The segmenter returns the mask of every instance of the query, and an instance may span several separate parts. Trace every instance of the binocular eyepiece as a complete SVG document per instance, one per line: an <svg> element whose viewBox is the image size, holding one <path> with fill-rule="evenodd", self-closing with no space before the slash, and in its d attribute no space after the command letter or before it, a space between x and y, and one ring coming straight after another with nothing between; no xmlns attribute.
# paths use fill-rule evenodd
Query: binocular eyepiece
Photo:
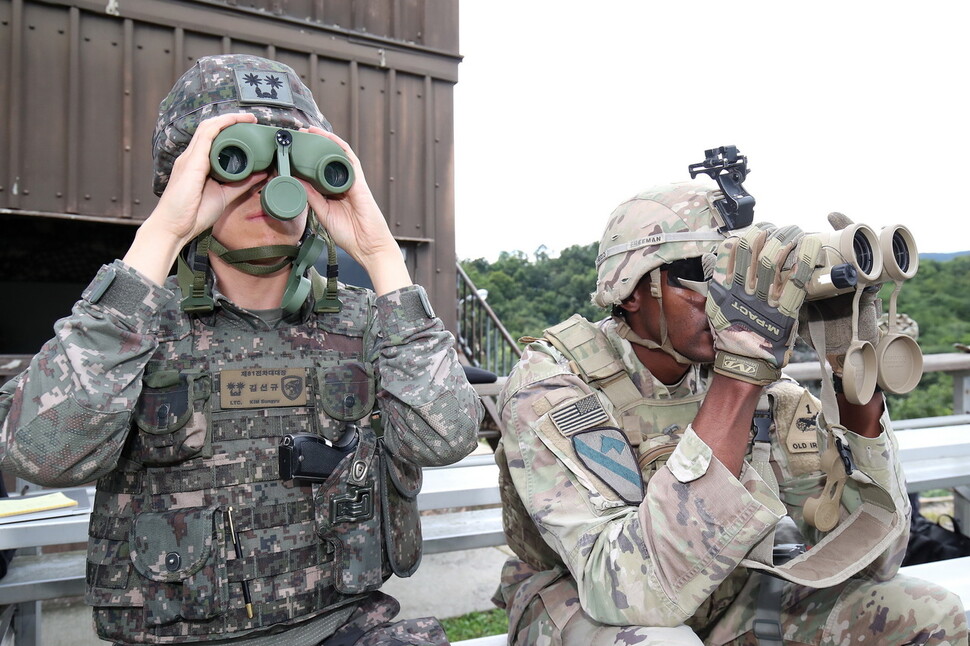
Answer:
<svg viewBox="0 0 970 646"><path fill-rule="evenodd" d="M295 219L307 206L306 189L290 172L307 181L322 195L339 195L350 189L354 180L354 171L349 159L340 146L326 137L272 126L246 123L237 123L227 127L218 134L210 150L210 176L221 182L234 182L244 180L254 172L264 170L275 162L278 174L261 191L262 208L268 215L281 220Z"/></svg>

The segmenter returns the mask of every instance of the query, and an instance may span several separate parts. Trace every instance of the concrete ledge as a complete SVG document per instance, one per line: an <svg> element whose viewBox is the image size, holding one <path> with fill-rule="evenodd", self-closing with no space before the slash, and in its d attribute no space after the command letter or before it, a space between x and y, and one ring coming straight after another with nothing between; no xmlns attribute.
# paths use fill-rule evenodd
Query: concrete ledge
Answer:
<svg viewBox="0 0 970 646"><path fill-rule="evenodd" d="M507 642L507 635L505 634L484 637L452 643L452 646L504 646Z"/></svg>
<svg viewBox="0 0 970 646"><path fill-rule="evenodd" d="M0 605L16 604L28 601L50 600L62 597L79 596L85 594L85 583L84 579L86 554L82 551L38 555L16 555L11 562L8 573L0 582Z"/></svg>

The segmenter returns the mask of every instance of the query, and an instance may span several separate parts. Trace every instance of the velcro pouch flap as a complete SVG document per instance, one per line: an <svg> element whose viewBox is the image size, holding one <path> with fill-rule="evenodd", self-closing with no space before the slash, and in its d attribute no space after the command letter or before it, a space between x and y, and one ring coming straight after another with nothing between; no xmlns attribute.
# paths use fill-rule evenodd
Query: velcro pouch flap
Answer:
<svg viewBox="0 0 970 646"><path fill-rule="evenodd" d="M410 577L420 564L423 539L416 497L422 485L422 473L420 467L397 459L380 445L380 460L384 473L381 479L381 490L384 517L383 527L387 559L392 572L399 577Z"/></svg>
<svg viewBox="0 0 970 646"><path fill-rule="evenodd" d="M155 434L166 434L171 433L183 427L195 412L195 401L208 399L210 388L209 381L201 371L179 371L166 369L145 376L144 386L135 411L135 416L138 427L146 433Z"/></svg>
<svg viewBox="0 0 970 646"><path fill-rule="evenodd" d="M359 362L344 362L333 367L317 370L319 400L321 406L328 415L340 421L353 421L361 419L373 409L375 394L373 386L373 367Z"/></svg>
<svg viewBox="0 0 970 646"><path fill-rule="evenodd" d="M224 612L228 596L224 529L222 519L223 513L216 505L205 508L190 508L159 512L147 512L138 515L132 524L130 535L131 559L137 571L151 582L146 585L145 603L146 621L151 624L160 625L179 619L208 619Z"/></svg>

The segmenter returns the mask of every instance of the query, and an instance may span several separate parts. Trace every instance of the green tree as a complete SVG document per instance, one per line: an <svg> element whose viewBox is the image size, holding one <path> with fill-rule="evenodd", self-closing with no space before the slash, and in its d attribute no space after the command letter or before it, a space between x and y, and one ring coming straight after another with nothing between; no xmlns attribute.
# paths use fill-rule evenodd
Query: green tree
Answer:
<svg viewBox="0 0 970 646"><path fill-rule="evenodd" d="M595 286L596 275L595 262L597 243L584 246L571 246L555 257L550 257L542 246L531 258L522 252L502 252L493 264L481 258L463 261L462 266L476 287L488 291L487 302L514 339L524 336L539 336L546 327L555 324L577 312L595 321L606 313L591 303L589 297Z"/></svg>
<svg viewBox="0 0 970 646"><path fill-rule="evenodd" d="M481 259L463 261L461 265L477 287L488 290L488 302L515 340L525 335L539 336L543 329L578 313L591 320L602 318L608 312L591 304L589 295L595 289L597 244L570 246L553 259L542 246L531 257L521 252L503 252L493 264ZM952 352L954 342L970 343L970 255L960 255L948 260L922 260L916 276L905 283L898 297L897 311L911 316L919 325L919 342L925 354ZM893 418L899 419L952 414L952 380L947 374L925 374L916 389L905 395L889 397ZM887 312L894 285L889 284L882 289L883 309Z"/></svg>

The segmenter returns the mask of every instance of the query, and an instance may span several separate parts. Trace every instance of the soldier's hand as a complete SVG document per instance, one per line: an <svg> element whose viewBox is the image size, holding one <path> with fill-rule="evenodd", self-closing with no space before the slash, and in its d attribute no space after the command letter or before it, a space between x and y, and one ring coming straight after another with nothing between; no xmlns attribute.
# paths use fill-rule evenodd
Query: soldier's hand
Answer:
<svg viewBox="0 0 970 646"><path fill-rule="evenodd" d="M808 326L814 321L824 322L825 345L824 353L836 375L842 376L845 357L850 345L855 339L877 345L880 334L878 326L878 286L869 286L863 290L859 301L858 335L854 338L852 325L854 293L841 294L824 300L808 302L803 306L800 316L800 334L808 340Z"/></svg>
<svg viewBox="0 0 970 646"><path fill-rule="evenodd" d="M825 299L807 303L802 309L800 317L801 334L808 342L808 328L812 321L824 321L825 343L824 353L836 375L842 375L845 356L854 338L852 324L854 291ZM878 297L880 285L868 285L860 296L858 323L858 340L876 345L879 339L878 319L879 313ZM844 229L854 223L846 216L839 213L831 213L828 219L833 228L838 231Z"/></svg>
<svg viewBox="0 0 970 646"><path fill-rule="evenodd" d="M180 249L195 237L213 225L231 202L258 188L268 175L264 172L254 173L244 181L228 184L220 184L209 177L209 153L212 142L221 129L236 122L255 122L255 116L249 113L232 113L218 116L202 122L184 152L175 160L168 183L154 210L138 230L135 240L123 259L125 263L158 284L163 284Z"/></svg>
<svg viewBox="0 0 970 646"><path fill-rule="evenodd" d="M185 150L174 162L168 184L151 216L157 228L165 228L186 243L213 225L230 203L267 179L267 172L254 172L242 182L221 183L209 177L210 166L209 155L212 143L221 130L235 123L256 123L256 116L250 113L229 113L205 120L200 124Z"/></svg>
<svg viewBox="0 0 970 646"><path fill-rule="evenodd" d="M736 235L727 238L720 247L705 309L715 338L715 371L746 382L763 385L777 380L783 367L788 363L796 334L799 311L806 297L805 285L811 278L821 252L821 245L817 236L806 236L796 225L777 228L769 224L759 223Z"/></svg>
<svg viewBox="0 0 970 646"><path fill-rule="evenodd" d="M320 222L336 243L366 269L376 292L382 294L412 284L399 247L366 181L359 159L349 145L338 136L317 127L302 130L329 138L339 145L347 155L353 167L355 179L352 187L344 193L336 196L323 196L307 182L303 182L307 190L309 204Z"/></svg>

